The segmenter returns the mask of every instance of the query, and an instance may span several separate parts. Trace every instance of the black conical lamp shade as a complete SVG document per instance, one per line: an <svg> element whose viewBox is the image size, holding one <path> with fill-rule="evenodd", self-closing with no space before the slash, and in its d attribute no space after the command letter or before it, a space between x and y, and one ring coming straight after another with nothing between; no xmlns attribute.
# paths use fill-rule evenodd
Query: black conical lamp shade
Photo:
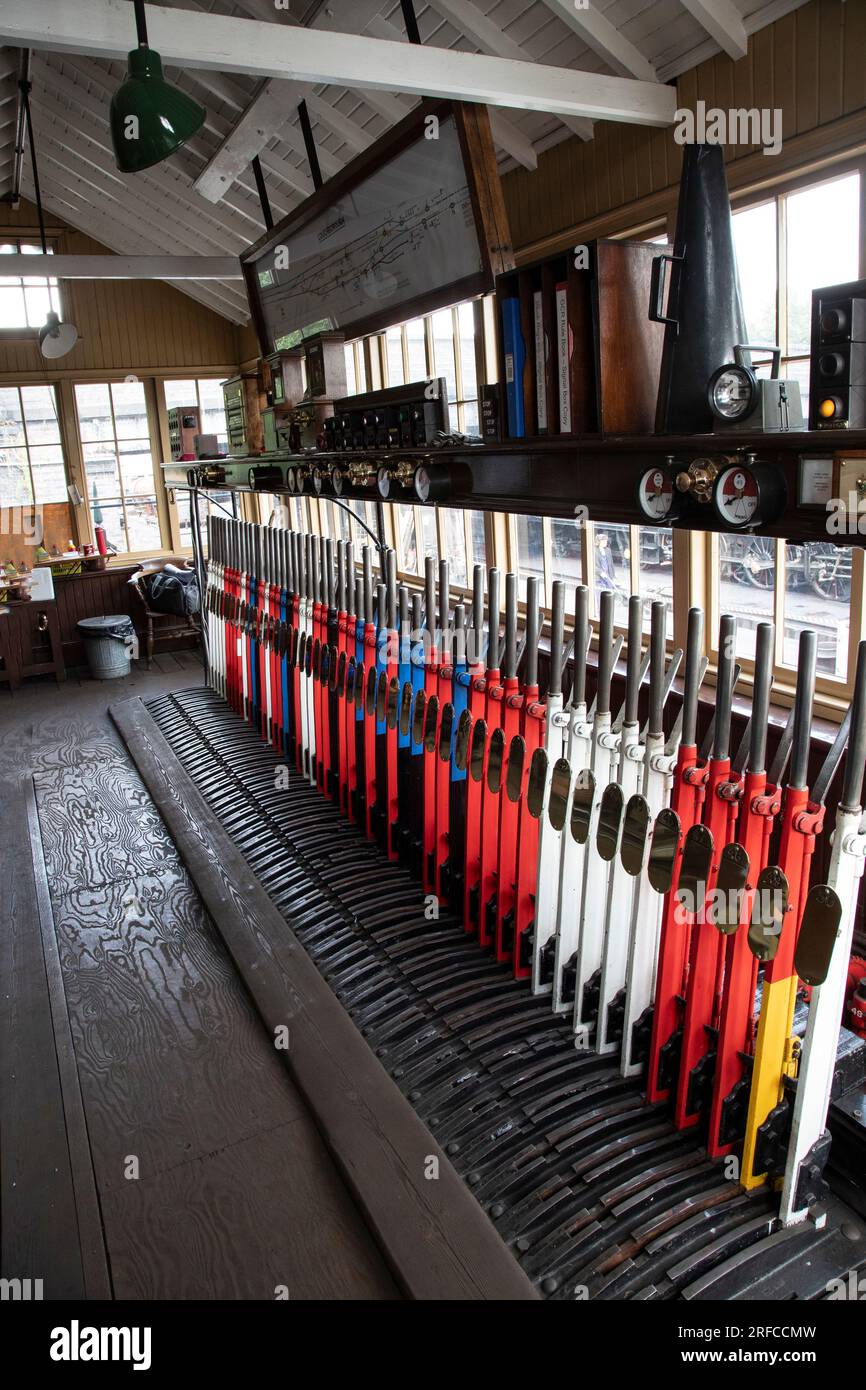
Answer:
<svg viewBox="0 0 866 1390"><path fill-rule="evenodd" d="M696 144L684 148L674 247L657 406L656 431L662 433L701 433L711 430L714 420L708 406L707 389L710 376L719 367L734 360L733 346L748 342L737 268L723 148L717 145Z"/></svg>
<svg viewBox="0 0 866 1390"><path fill-rule="evenodd" d="M164 79L160 55L144 45L129 53L128 75L112 99L110 109L110 127L117 166L123 172L138 172L163 161L200 130L206 117L206 110L200 104Z"/></svg>

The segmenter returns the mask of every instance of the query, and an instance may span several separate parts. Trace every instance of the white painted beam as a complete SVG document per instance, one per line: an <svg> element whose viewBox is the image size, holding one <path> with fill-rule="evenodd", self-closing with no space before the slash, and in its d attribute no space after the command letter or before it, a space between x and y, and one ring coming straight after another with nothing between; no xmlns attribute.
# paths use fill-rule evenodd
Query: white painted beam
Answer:
<svg viewBox="0 0 866 1390"><path fill-rule="evenodd" d="M131 254L156 252L174 254L179 250L188 254L201 254L201 244L192 239L185 240L164 210L138 204L133 210L115 181L109 181L93 164L78 156L77 149L58 144L52 136L40 131L38 138L40 157L40 180L51 178L57 187L65 187L93 211L86 224L79 219L72 223L97 240L101 238L100 228L104 218L124 227L137 238L133 244L119 245L108 243L111 250ZM243 286L224 285L220 282L209 282L209 293L232 309L247 301ZM139 240L143 233L147 236L146 244Z"/></svg>
<svg viewBox="0 0 866 1390"><path fill-rule="evenodd" d="M746 56L747 50L747 35L742 17L730 0L681 0L684 7L701 25L711 37L729 57L736 61Z"/></svg>
<svg viewBox="0 0 866 1390"><path fill-rule="evenodd" d="M252 159L259 155L264 147L295 115L297 102L293 105L287 100L286 89L289 84L270 81L263 86L195 181L195 190L210 202L217 202L240 174L249 168ZM313 191L310 181L308 191ZM296 100L302 100L303 92Z"/></svg>
<svg viewBox="0 0 866 1390"><path fill-rule="evenodd" d="M537 155L532 143L506 112L500 108L491 107L489 111L494 140L498 147L528 169L533 170L537 168ZM375 36L397 42L408 41L398 29L380 16L374 16L368 26L368 32ZM591 122L586 124L591 131Z"/></svg>
<svg viewBox="0 0 866 1390"><path fill-rule="evenodd" d="M49 173L44 178L40 169L40 182L45 208L53 215L60 217L104 245L115 247L120 251L146 250L153 243L149 236L136 236L125 227L121 227L109 216L94 211L92 202L85 197L80 197L68 188L69 177L56 184ZM249 320L248 304L237 299L230 303L222 296L229 294L211 282L200 285L194 282L181 282L176 286L179 291L233 322L241 324ZM25 191L25 196L32 197L32 192Z"/></svg>
<svg viewBox="0 0 866 1390"><path fill-rule="evenodd" d="M208 68L290 80L376 88L544 112L571 118L606 119L645 125L665 126L673 123L677 94L666 86L483 55L392 43L364 36L322 32L207 13L199 13L150 5L148 11L149 40L168 66ZM4 0L0 13L0 43L121 60L129 49L134 34L132 5L126 0Z"/></svg>
<svg viewBox="0 0 866 1390"><path fill-rule="evenodd" d="M431 0L433 9L451 22L454 27L478 45L484 54L519 63L533 61L522 47L509 37L470 0ZM582 139L587 140L592 139L592 122L580 114L559 112L564 124ZM425 44L425 51L429 51Z"/></svg>
<svg viewBox="0 0 866 1390"><path fill-rule="evenodd" d="M0 276L52 276L60 279L91 280L242 280L243 276L238 258L230 256L222 257L188 256L54 255L8 253L0 258Z"/></svg>
<svg viewBox="0 0 866 1390"><path fill-rule="evenodd" d="M594 52L618 75L637 78L644 81L657 81L657 75L653 66L640 50L632 43L602 14L591 5L585 8L577 8L573 0L542 0L548 9L567 25Z"/></svg>
<svg viewBox="0 0 866 1390"><path fill-rule="evenodd" d="M531 171L537 169L538 158L532 142L516 124L499 108L490 107L489 112L492 134L495 146L512 157L525 168Z"/></svg>

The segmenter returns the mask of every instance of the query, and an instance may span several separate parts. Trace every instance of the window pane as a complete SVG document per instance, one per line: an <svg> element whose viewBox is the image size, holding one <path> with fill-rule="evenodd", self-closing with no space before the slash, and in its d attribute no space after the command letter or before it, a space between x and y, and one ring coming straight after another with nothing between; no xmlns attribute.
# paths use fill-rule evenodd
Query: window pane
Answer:
<svg viewBox="0 0 866 1390"><path fill-rule="evenodd" d="M60 433L53 388L46 386L24 386L21 391L28 443L32 445L60 443Z"/></svg>
<svg viewBox="0 0 866 1390"><path fill-rule="evenodd" d="M113 439L113 425L108 384L76 384L75 391L81 442Z"/></svg>
<svg viewBox="0 0 866 1390"><path fill-rule="evenodd" d="M362 344L359 343L357 366L356 390L359 394L367 391L367 374L366 363Z"/></svg>
<svg viewBox="0 0 866 1390"><path fill-rule="evenodd" d="M424 555L431 555L438 561L439 556L438 539L435 512L432 508L421 508L422 538L422 543ZM422 567L419 572L424 572Z"/></svg>
<svg viewBox="0 0 866 1390"><path fill-rule="evenodd" d="M404 384L404 373L402 351L402 335L400 327L396 327L387 329L386 336L386 351L388 370L388 381L390 386L400 385Z"/></svg>
<svg viewBox="0 0 866 1390"><path fill-rule="evenodd" d="M18 389L14 387L0 387L0 449L5 449L25 444L25 435Z"/></svg>
<svg viewBox="0 0 866 1390"><path fill-rule="evenodd" d="M113 383L111 390L115 416L115 423L118 439L144 439L149 435L144 388L142 382Z"/></svg>
<svg viewBox="0 0 866 1390"><path fill-rule="evenodd" d="M480 436L480 425L478 407L477 401L468 401L463 406L463 432L468 435Z"/></svg>
<svg viewBox="0 0 866 1390"><path fill-rule="evenodd" d="M92 509L93 522L104 526L106 538L108 545L119 552L124 552L131 548L126 543L125 525L122 506L120 502L115 502L109 505L95 506Z"/></svg>
<svg viewBox="0 0 866 1390"><path fill-rule="evenodd" d="M159 521L155 496L127 504L127 518L128 528L126 549L133 551L146 551L160 548L161 543Z"/></svg>
<svg viewBox="0 0 866 1390"><path fill-rule="evenodd" d="M423 319L413 319L406 324L407 349L409 366L409 381L416 382L425 380L428 376L425 340L425 331Z"/></svg>
<svg viewBox="0 0 866 1390"><path fill-rule="evenodd" d="M760 206L735 213L733 217L733 229L737 263L749 340L758 343L774 344L777 340L776 313L776 204L771 202Z"/></svg>
<svg viewBox="0 0 866 1390"><path fill-rule="evenodd" d="M405 572L413 574L419 573L414 510L411 506L401 505L397 506L398 552L398 559L401 569Z"/></svg>
<svg viewBox="0 0 866 1390"><path fill-rule="evenodd" d="M109 444L102 443L83 445L83 451L85 467L91 498L111 498L120 496L120 481L117 457L114 448Z"/></svg>
<svg viewBox="0 0 866 1390"><path fill-rule="evenodd" d="M45 324L48 314L52 307L47 280L37 281L26 283L25 296L27 319L27 325L34 328L40 328Z"/></svg>
<svg viewBox="0 0 866 1390"><path fill-rule="evenodd" d="M10 506L32 501L29 472L24 450L11 450L0 448L0 505Z"/></svg>
<svg viewBox="0 0 866 1390"><path fill-rule="evenodd" d="M118 450L120 456L121 476L125 495L149 495L154 491L154 475L152 458L149 449L143 450L139 443L128 441L121 441Z"/></svg>
<svg viewBox="0 0 866 1390"><path fill-rule="evenodd" d="M186 380L165 380L164 385L166 404L168 409L183 407L196 406L198 401L196 383L194 379Z"/></svg>
<svg viewBox="0 0 866 1390"><path fill-rule="evenodd" d="M478 564L487 565L485 524L483 512L473 510L468 513L469 518L472 552L472 564Z"/></svg>
<svg viewBox="0 0 866 1390"><path fill-rule="evenodd" d="M458 587L467 587L469 582L466 544L463 512L453 508L441 509L444 520L445 544L445 556L450 564L450 581Z"/></svg>
<svg viewBox="0 0 866 1390"><path fill-rule="evenodd" d="M816 287L843 283L857 279L859 272L859 176L855 174L787 196L786 202L787 222L787 289L788 353L795 354L809 352L810 345L811 290Z"/></svg>
<svg viewBox="0 0 866 1390"><path fill-rule="evenodd" d="M519 577L519 592L522 600L526 598L526 579L531 575L538 578L540 602L545 603L543 545L543 525L541 517L518 515L516 519Z"/></svg>
<svg viewBox="0 0 866 1390"><path fill-rule="evenodd" d="M337 539L341 539L345 541L350 539L350 527L348 515L344 508L332 502L330 508L332 515L332 529L331 534Z"/></svg>
<svg viewBox="0 0 866 1390"><path fill-rule="evenodd" d="M26 312L24 293L20 285L0 287L0 329L7 328L23 327L27 325Z"/></svg>
<svg viewBox="0 0 866 1390"><path fill-rule="evenodd" d="M773 620L774 613L775 559L775 543L771 538L722 534L717 538L719 559L719 610L721 614L731 614L737 618L737 656L753 659L755 652L755 630L759 622Z"/></svg>
<svg viewBox="0 0 866 1390"><path fill-rule="evenodd" d="M67 502L66 481L62 450L59 444L31 449L30 456L35 496L35 500L40 503Z"/></svg>
<svg viewBox="0 0 866 1390"><path fill-rule="evenodd" d="M477 382L475 352L475 321L473 304L468 302L458 306L458 316L463 400L477 399Z"/></svg>
<svg viewBox="0 0 866 1390"><path fill-rule="evenodd" d="M796 669L800 631L805 627L815 628L818 640L818 673L844 681L847 675L852 575L852 553L850 547L839 547L827 542L813 542L802 545L786 544L785 617L782 661L787 666Z"/></svg>
<svg viewBox="0 0 866 1390"><path fill-rule="evenodd" d="M639 593L644 601L643 624L644 631L651 631L651 602L660 601L666 604L666 639L673 639L673 547L672 534L669 529L644 526L639 528Z"/></svg>
<svg viewBox="0 0 866 1390"><path fill-rule="evenodd" d="M582 583L581 559L582 555L582 529L575 520L552 519L551 524L551 569L552 579L565 581L569 588Z"/></svg>
<svg viewBox="0 0 866 1390"><path fill-rule="evenodd" d="M451 310L442 310L432 315L434 358L434 373L436 377L445 376L447 385L447 400L453 403L456 399L456 375L454 355L453 320Z"/></svg>
<svg viewBox="0 0 866 1390"><path fill-rule="evenodd" d="M594 554L595 580L593 601L596 617L599 612L599 594L605 590L615 593L614 620L617 626L628 627L628 600L631 590L630 561L630 535L628 526L594 524Z"/></svg>
<svg viewBox="0 0 866 1390"><path fill-rule="evenodd" d="M344 348L347 382L347 395L353 395L357 393L357 389L355 368L354 349L352 345L346 344Z"/></svg>

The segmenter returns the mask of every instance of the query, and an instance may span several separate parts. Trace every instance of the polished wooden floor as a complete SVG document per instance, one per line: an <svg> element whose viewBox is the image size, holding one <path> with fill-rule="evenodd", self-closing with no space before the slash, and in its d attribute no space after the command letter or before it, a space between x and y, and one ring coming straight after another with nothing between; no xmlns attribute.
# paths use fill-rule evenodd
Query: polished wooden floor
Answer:
<svg viewBox="0 0 866 1390"><path fill-rule="evenodd" d="M113 682L30 683L14 695L0 694L0 825L6 868L0 878L2 1005L0 1012L0 1163L2 1167L2 1276L44 1280L45 1298L188 1299L394 1299L399 1292L252 1003L106 713L109 702L191 686L202 675L193 655L159 657L151 671Z"/></svg>

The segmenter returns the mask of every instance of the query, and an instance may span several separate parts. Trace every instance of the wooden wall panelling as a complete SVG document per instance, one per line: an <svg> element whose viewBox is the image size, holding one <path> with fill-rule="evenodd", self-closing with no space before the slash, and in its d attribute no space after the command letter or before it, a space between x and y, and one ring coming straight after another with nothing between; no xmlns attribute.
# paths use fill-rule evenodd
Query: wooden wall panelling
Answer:
<svg viewBox="0 0 866 1390"><path fill-rule="evenodd" d="M847 5L845 17L845 41L843 47L843 109L846 114L866 105L866 4Z"/></svg>
<svg viewBox="0 0 866 1390"><path fill-rule="evenodd" d="M724 54L715 55L677 78L678 106L694 109L699 99L726 110L735 107L782 109L782 154L766 158L759 145L726 147L730 188L745 187L783 176L789 170L866 145L866 4L833 0L813 0L750 37L747 56L735 64ZM671 129L628 128L597 121L594 139L587 143L571 137L541 153L537 172L517 168L504 175L504 187L515 243L525 261L559 250L572 238L583 240L631 230L664 213L675 202L682 154Z"/></svg>

